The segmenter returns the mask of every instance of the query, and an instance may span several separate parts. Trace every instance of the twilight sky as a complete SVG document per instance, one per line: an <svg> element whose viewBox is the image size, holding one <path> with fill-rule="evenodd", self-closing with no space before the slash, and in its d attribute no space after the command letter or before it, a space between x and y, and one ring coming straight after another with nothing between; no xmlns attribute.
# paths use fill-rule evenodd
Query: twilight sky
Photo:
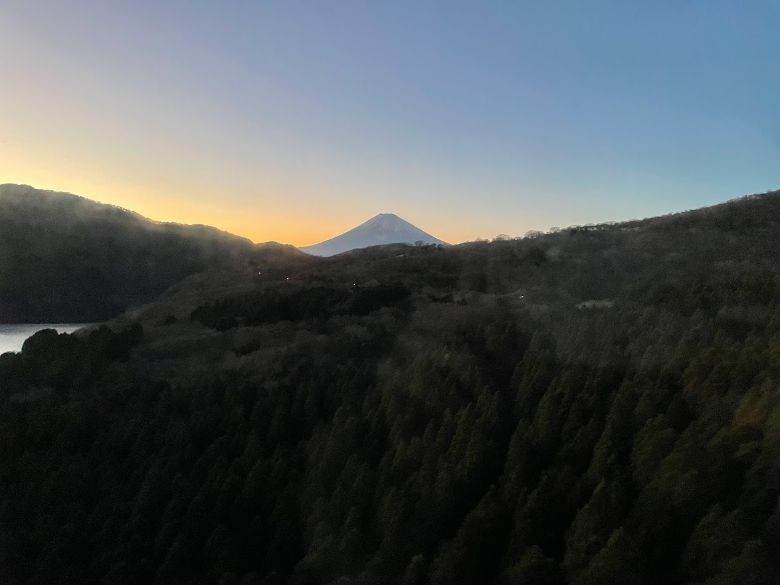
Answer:
<svg viewBox="0 0 780 585"><path fill-rule="evenodd" d="M711 204L739 195L780 188L780 0L751 1L567 2L356 2L263 2L0 0L0 180L68 191L129 208L156 219L209 224L261 241L274 240L302 245L328 238L380 212L395 212L425 230L451 242L557 226L642 217Z"/></svg>

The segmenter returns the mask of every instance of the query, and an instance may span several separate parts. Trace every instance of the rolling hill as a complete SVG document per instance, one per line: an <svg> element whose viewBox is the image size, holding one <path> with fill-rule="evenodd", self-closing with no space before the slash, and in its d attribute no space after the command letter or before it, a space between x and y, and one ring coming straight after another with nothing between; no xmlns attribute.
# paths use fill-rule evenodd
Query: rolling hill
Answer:
<svg viewBox="0 0 780 585"><path fill-rule="evenodd" d="M0 323L29 322L81 322L98 321L113 317L129 307L149 301L185 276L206 270L237 267L284 257L304 257L292 247L271 243L258 246L246 239L206 226L193 226L155 222L130 211L70 194L35 189L28 186L7 184L0 186Z"/></svg>

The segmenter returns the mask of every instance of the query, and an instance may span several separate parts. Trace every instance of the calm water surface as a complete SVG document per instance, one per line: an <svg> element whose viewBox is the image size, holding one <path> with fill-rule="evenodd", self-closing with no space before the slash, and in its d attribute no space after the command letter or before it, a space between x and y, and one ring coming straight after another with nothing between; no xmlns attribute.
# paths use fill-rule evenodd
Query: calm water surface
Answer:
<svg viewBox="0 0 780 585"><path fill-rule="evenodd" d="M20 351L25 340L37 332L44 329L54 329L61 333L71 333L90 324L80 324L0 324L0 354L11 351L16 352Z"/></svg>

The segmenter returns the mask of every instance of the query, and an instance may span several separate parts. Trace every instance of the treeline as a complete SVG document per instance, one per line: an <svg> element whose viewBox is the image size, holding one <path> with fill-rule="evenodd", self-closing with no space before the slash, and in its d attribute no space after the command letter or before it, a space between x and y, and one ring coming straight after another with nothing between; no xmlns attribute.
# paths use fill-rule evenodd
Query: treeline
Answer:
<svg viewBox="0 0 780 585"><path fill-rule="evenodd" d="M767 584L777 581L780 523L780 425L777 242L779 197L776 193L700 213L623 227L445 249L377 248L285 271L273 279L237 273L235 290L200 303L182 317L159 320L179 305L169 296L139 315L86 335L37 334L19 354L0 357L0 577L4 583L445 584Z"/></svg>
<svg viewBox="0 0 780 585"><path fill-rule="evenodd" d="M231 296L200 306L192 312L191 318L216 329L224 331L240 325L249 326L282 321L297 321L305 319L325 319L337 315L366 315L383 307L399 305L410 296L410 291L403 285L378 284L359 288L356 282L350 287L336 287L316 286L296 287L292 290L273 288L235 296Z"/></svg>

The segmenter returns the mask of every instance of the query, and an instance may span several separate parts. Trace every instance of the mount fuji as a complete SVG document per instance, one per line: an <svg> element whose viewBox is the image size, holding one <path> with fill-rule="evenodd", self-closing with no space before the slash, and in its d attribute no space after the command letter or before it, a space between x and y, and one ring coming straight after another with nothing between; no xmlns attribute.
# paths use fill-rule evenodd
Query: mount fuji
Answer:
<svg viewBox="0 0 780 585"><path fill-rule="evenodd" d="M399 243L413 244L420 242L427 244L447 245L447 243L425 232L403 219L392 213L382 213L342 234L317 244L300 248L303 252L317 256L330 256L360 248L379 245Z"/></svg>

